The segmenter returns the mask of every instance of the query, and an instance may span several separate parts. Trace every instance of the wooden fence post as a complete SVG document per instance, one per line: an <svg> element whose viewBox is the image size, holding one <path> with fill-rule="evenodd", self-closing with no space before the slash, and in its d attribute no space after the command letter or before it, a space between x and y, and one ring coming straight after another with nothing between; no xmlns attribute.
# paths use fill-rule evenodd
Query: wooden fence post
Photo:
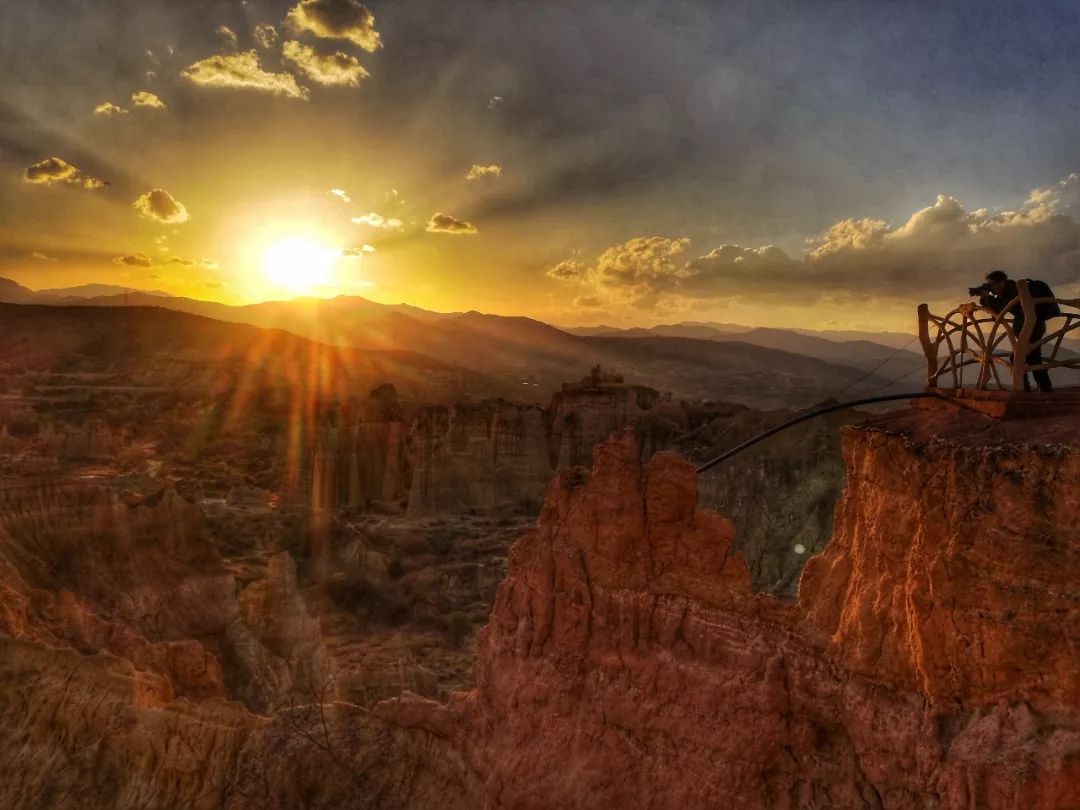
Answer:
<svg viewBox="0 0 1080 810"><path fill-rule="evenodd" d="M930 339L930 320L929 307L925 302L918 306L919 336L927 362L927 373L926 386L936 387L938 363L937 354L938 344Z"/></svg>
<svg viewBox="0 0 1080 810"><path fill-rule="evenodd" d="M1014 392L1024 390L1024 382L1027 372L1027 358L1029 351L1030 338L1036 322L1036 315L1027 280L1023 279L1017 281L1019 303L1023 314L1023 327L1016 336L1012 360L1012 369L1013 373L1012 388Z"/></svg>

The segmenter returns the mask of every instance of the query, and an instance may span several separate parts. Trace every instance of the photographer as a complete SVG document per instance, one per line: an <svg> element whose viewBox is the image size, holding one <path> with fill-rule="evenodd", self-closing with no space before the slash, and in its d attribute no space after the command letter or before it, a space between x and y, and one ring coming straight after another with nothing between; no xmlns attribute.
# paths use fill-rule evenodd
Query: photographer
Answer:
<svg viewBox="0 0 1080 810"><path fill-rule="evenodd" d="M1001 270L994 270L986 275L986 283L974 288L969 288L969 294L979 296L979 304L999 314L1018 294L1017 283ZM1043 339L1047 330L1046 319L1061 315L1060 307L1056 303L1045 302L1035 305L1035 316L1036 320L1029 339L1033 342ZM1029 290L1034 299L1055 297L1049 285L1039 280L1028 280ZM1053 390L1049 373L1046 369L1033 371L1033 375L1040 392L1049 393ZM1016 307L1013 311L1013 329L1018 336L1023 329L1025 324L1025 317L1022 309ZM1027 366L1039 365L1043 362L1041 346L1033 349L1026 357ZM1029 378L1025 372L1024 379L1025 392L1031 390Z"/></svg>

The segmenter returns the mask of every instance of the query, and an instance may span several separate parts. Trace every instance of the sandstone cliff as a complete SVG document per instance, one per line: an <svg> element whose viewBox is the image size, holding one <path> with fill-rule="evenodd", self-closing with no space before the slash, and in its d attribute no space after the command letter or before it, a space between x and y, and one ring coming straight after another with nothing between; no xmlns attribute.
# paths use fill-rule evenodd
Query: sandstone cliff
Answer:
<svg viewBox="0 0 1080 810"><path fill-rule="evenodd" d="M488 625L479 637L477 688L442 703L408 695L378 704L374 713L342 704L290 703L263 717L210 691L178 699L173 674L121 651L86 652L30 629L46 623L26 597L5 598L5 640L0 643L0 804L15 807L363 807L877 808L967 810L1080 808L1080 596L1075 585L1080 568L1080 425L1058 419L997 424L974 414L911 411L844 432L848 484L837 512L833 542L806 567L797 605L754 593L729 520L698 506L697 478L688 462L663 452L644 465L632 436L599 446L592 469L566 469L551 484L537 527L516 543ZM289 566L280 564L267 585L240 598L256 614L290 615ZM295 641L300 623L251 631L270 648Z"/></svg>
<svg viewBox="0 0 1080 810"><path fill-rule="evenodd" d="M593 474L570 470L554 481L537 529L516 544L490 622L479 642L478 688L442 707L409 699L380 705L383 715L449 738L484 791L473 800L507 807L974 808L1064 808L1080 806L1080 597L1074 584L1080 565L1077 520L1080 456L1077 426L994 425L974 415L915 413L847 432L848 487L839 510L833 544L807 568L797 607L750 593L746 565L731 551L732 525L697 507L696 479L690 465L665 453L643 467L629 438L598 448Z"/></svg>

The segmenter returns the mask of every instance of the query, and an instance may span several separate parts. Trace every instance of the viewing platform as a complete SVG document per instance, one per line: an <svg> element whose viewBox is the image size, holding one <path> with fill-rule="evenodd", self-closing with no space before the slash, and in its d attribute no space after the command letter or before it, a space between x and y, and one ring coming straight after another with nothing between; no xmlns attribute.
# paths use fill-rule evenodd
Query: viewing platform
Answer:
<svg viewBox="0 0 1080 810"><path fill-rule="evenodd" d="M926 303L919 306L919 336L927 362L926 390L941 396L917 401L915 407L931 409L958 406L998 418L1030 417L1072 414L1080 414L1080 386L1056 384L1053 392L1027 391L1024 378L1036 371L1080 370L1080 353L1063 344L1067 336L1080 328L1080 299L1034 298L1030 292L1028 279L1016 281L1018 295L997 312L975 302L964 302L942 317L931 313ZM1043 319L1046 326L1043 336L1035 336L1039 309L1045 310L1048 305L1056 305L1057 314ZM1018 316L1022 325L1018 331L1014 325Z"/></svg>

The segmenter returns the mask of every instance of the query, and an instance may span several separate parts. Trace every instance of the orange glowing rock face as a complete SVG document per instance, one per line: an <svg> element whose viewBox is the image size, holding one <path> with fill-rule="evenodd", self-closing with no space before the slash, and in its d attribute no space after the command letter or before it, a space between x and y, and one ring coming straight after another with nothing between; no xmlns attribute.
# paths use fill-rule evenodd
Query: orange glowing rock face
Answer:
<svg viewBox="0 0 1080 810"><path fill-rule="evenodd" d="M594 472L566 471L552 484L538 528L515 544L490 622L479 640L478 689L443 708L413 700L382 703L380 713L452 738L454 749L463 750L491 806L787 807L1071 807L1080 801L1080 669L1076 665L1080 608L1070 583L1080 569L1076 532L1080 462L1075 435L1068 450L1036 444L1008 453L988 449L1001 437L962 438L986 425L963 413L952 420L924 415L916 419L936 418L938 436L916 436L901 417L845 436L849 479L831 546L807 566L797 606L750 593L745 565L731 549L733 529L725 519L697 508L696 480L690 464L663 453L643 466L629 437L597 448ZM1058 433L1076 433L1060 422Z"/></svg>
<svg viewBox="0 0 1080 810"><path fill-rule="evenodd" d="M593 471L567 469L553 481L537 526L515 544L487 626L477 638L477 687L440 703L409 694L377 704L372 712L334 703L318 718L335 731L331 749L297 743L294 706L263 717L213 696L214 664L194 645L119 644L94 657L40 643L28 633L61 635L93 624L72 595L30 594L10 568L2 581L23 599L5 600L0 649L0 800L17 807L43 785L41 763L108 739L96 761L68 758L48 772L85 806L137 807L193 801L197 807L292 807L298 795L317 796L317 807L363 806L362 797L380 796L373 806L420 807L888 808L1064 809L1080 805L1080 692L1077 671L1080 474L1080 426L1058 419L993 423L976 414L909 412L888 416L844 434L848 481L829 549L809 562L796 604L753 593L728 520L699 507L693 466L668 453L643 464L629 434L597 447ZM189 603L187 619L247 627L238 647L280 651L281 660L251 657L251 678L301 678L319 667L318 629L300 603L290 560L275 557L268 578L239 591L200 579L204 617ZM179 561L197 561L203 546L183 504L169 496L129 514L120 534L132 539L172 509L179 527L162 542ZM152 551L135 544L137 565L161 578ZM93 782L104 761L116 781ZM99 520L116 520L116 507L96 508ZM40 603L49 602L50 624L41 625Z"/></svg>

